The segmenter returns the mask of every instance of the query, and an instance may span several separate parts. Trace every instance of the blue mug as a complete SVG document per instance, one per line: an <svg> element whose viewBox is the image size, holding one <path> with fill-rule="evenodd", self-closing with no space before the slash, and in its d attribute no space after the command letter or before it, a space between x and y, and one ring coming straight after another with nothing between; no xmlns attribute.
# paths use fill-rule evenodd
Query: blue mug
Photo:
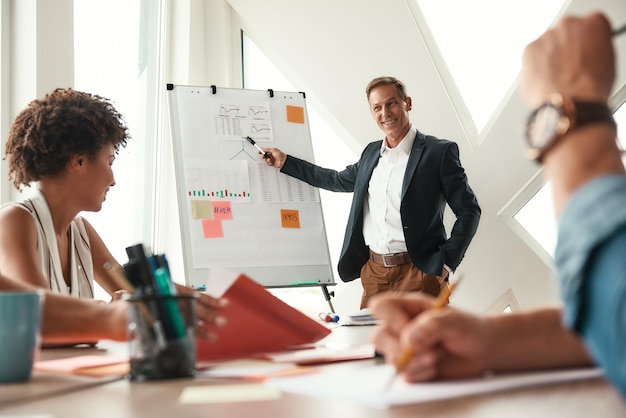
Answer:
<svg viewBox="0 0 626 418"><path fill-rule="evenodd" d="M8 291L0 292L0 383L12 383L28 381L31 376L34 362L39 353L41 329L42 305L44 291Z"/></svg>

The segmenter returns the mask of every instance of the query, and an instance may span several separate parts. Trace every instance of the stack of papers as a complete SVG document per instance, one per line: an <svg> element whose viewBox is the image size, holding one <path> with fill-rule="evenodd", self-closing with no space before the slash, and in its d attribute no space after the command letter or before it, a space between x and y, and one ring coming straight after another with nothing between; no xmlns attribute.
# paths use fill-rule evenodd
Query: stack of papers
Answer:
<svg viewBox="0 0 626 418"><path fill-rule="evenodd" d="M324 399L332 398L352 401L376 408L388 408L393 406L435 401L478 394L495 392L517 388L539 386L595 378L602 376L601 370L593 368L522 372L455 380L414 383L408 383L400 377L394 379L391 386L387 386L395 374L395 367L388 365L372 365L347 371L343 369L333 369L320 373L294 377L271 378L265 383L282 391L320 397Z"/></svg>
<svg viewBox="0 0 626 418"><path fill-rule="evenodd" d="M286 352L269 353L262 356L276 363L292 363L300 365L313 365L352 360L370 359L375 357L375 352L374 346L369 344L364 344L360 345L342 345L320 346L309 349L294 350Z"/></svg>
<svg viewBox="0 0 626 418"><path fill-rule="evenodd" d="M246 380L261 381L272 378L316 372L317 369L309 367L302 367L292 363L282 363L278 364L268 360L250 359L241 359L222 362L209 366L206 370L198 371L195 378L236 378Z"/></svg>
<svg viewBox="0 0 626 418"><path fill-rule="evenodd" d="M364 308L359 311L353 314L349 315L340 315L339 324L344 326L365 325L374 325L378 324L378 320L373 316L368 308Z"/></svg>

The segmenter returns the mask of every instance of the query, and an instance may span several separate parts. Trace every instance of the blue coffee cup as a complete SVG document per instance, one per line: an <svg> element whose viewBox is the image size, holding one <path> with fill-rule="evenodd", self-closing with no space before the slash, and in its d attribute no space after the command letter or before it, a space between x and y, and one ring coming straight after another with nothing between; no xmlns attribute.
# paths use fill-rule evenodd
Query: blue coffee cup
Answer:
<svg viewBox="0 0 626 418"><path fill-rule="evenodd" d="M0 293L0 383L12 383L28 381L31 377L33 365L39 352L42 309L44 291L7 291Z"/></svg>

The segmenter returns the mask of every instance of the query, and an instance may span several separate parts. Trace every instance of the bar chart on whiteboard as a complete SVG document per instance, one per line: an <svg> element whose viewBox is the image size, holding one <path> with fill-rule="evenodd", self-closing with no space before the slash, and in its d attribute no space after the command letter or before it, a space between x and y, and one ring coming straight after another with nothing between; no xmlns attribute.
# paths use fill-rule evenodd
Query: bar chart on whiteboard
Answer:
<svg viewBox="0 0 626 418"><path fill-rule="evenodd" d="M251 195L248 168L248 162L241 160L215 160L187 159L185 167L185 176L187 193L189 197L212 199L222 199L235 200L245 202L250 202L252 197Z"/></svg>

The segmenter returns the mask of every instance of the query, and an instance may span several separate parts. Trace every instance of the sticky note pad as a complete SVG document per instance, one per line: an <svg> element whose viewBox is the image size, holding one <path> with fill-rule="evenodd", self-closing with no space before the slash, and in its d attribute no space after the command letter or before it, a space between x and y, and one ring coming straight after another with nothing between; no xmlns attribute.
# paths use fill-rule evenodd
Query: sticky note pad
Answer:
<svg viewBox="0 0 626 418"><path fill-rule="evenodd" d="M220 220L232 220L233 218L232 214L231 201L212 201L212 211L213 219Z"/></svg>
<svg viewBox="0 0 626 418"><path fill-rule="evenodd" d="M287 120L288 122L305 124L304 112L304 108L299 106L292 106L288 105L286 106L287 112Z"/></svg>
<svg viewBox="0 0 626 418"><path fill-rule="evenodd" d="M128 357L99 356L97 355L84 355L82 356L34 362L34 370L49 372L63 373L88 376L97 377L125 375L129 373L129 368Z"/></svg>
<svg viewBox="0 0 626 418"><path fill-rule="evenodd" d="M206 219L202 219L202 225L203 235L205 239L212 238L223 238L224 236L222 224L222 220Z"/></svg>
<svg viewBox="0 0 626 418"><path fill-rule="evenodd" d="M212 219L212 202L207 200L191 200L191 205L192 219Z"/></svg>
<svg viewBox="0 0 626 418"><path fill-rule="evenodd" d="M283 228L300 228L299 215L299 211L297 210L281 209L281 224Z"/></svg>
<svg viewBox="0 0 626 418"><path fill-rule="evenodd" d="M271 387L260 384L230 384L226 385L191 386L184 389L180 395L179 402L183 404L215 403L253 401L268 400L278 399L281 395L280 391Z"/></svg>

